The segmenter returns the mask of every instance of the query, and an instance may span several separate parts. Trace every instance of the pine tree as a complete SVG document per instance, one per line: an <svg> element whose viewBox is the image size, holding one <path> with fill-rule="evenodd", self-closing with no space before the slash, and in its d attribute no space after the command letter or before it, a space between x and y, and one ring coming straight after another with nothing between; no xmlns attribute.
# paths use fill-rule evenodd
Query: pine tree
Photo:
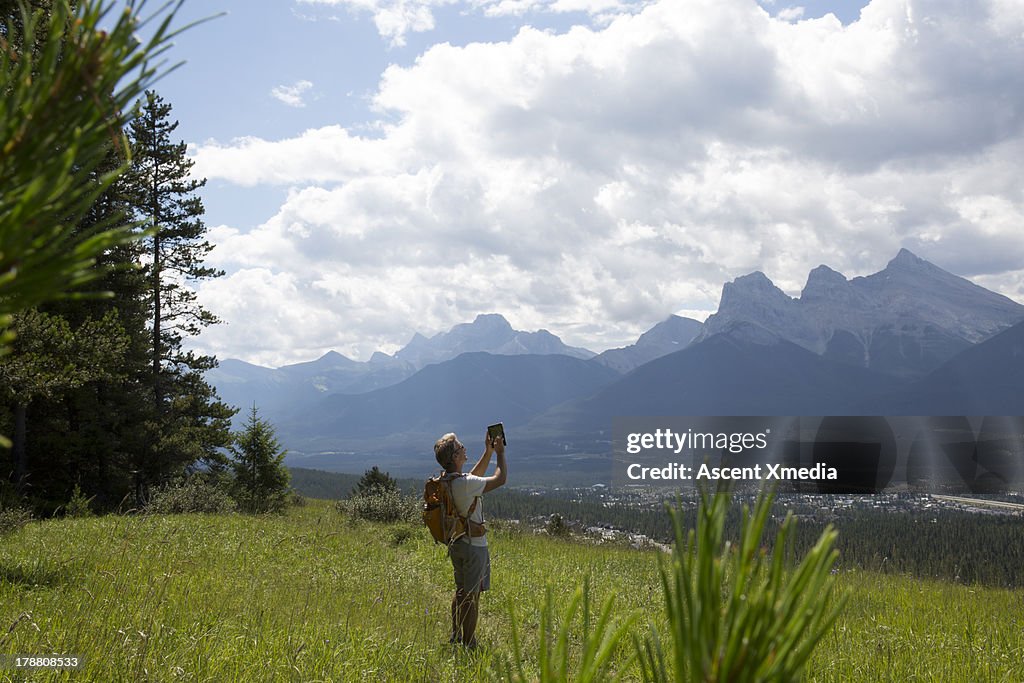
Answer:
<svg viewBox="0 0 1024 683"><path fill-rule="evenodd" d="M195 369L212 363L212 359L192 358L164 339L160 387L149 371L153 366L150 323L152 273L131 268L143 260L132 223L140 180L126 176L128 141L121 133L137 100L163 69L156 57L168 47L176 7L166 6L155 15L153 37L140 43L137 37L138 22L133 8L119 16L101 0L0 0L0 175L0 357L0 375L0 447L10 444L3 436L17 433L19 444L11 464L19 482L29 481L33 502L42 510L65 502L75 482L85 494L100 494L97 504L113 508L133 485L137 491L175 468L218 457L216 448L229 443L228 420L233 411L219 402ZM61 299L65 293L112 292L110 299ZM13 349L4 328L13 323L24 333ZM141 169L147 155L135 149L136 169ZM131 205L123 189L133 188Z"/></svg>
<svg viewBox="0 0 1024 683"><path fill-rule="evenodd" d="M257 408L254 404L244 430L235 436L235 442L230 449L234 458L231 464L235 474L234 496L241 510L254 513L278 510L286 503L290 475L283 462L286 453L277 440L272 425L258 416Z"/></svg>
<svg viewBox="0 0 1024 683"><path fill-rule="evenodd" d="M352 492L351 496L366 496L379 495L388 492L399 492L399 488L396 480L390 476L389 472L381 472L377 466L373 466L370 470L365 471L363 475Z"/></svg>
<svg viewBox="0 0 1024 683"><path fill-rule="evenodd" d="M112 223L87 238L74 234L74 226L100 193L116 178L119 169L96 178L93 172L104 162L111 143L122 145L118 131L125 121L131 103L158 74L149 59L165 50L174 9L147 43L138 42L136 17L129 11L100 31L100 23L109 17L109 8L99 1L78 3L61 0L34 0L30 3L6 1L0 3L0 150L0 300L0 356L11 336L3 334L13 313L52 300L102 273L91 267L99 254L133 239L130 228Z"/></svg>
<svg viewBox="0 0 1024 683"><path fill-rule="evenodd" d="M74 335L86 339L85 357L98 368L105 368L104 374L94 373L88 382L69 382L32 400L28 416L26 452L18 453L17 443L25 444L24 429L16 440L15 471L28 465L28 489L36 511L45 515L66 504L75 484L101 509L110 509L120 504L136 487L139 472L145 472L154 443L160 442L161 426L153 406L150 375L150 335L148 327L148 281L141 267L145 245L138 240L108 250L97 259L96 267L103 275L86 287L110 293L106 298L89 297L59 300L40 307L40 312L65 321ZM125 197L125 177L121 177L100 195L73 230L85 239L105 224L124 222L129 209ZM114 317L123 340L116 354L107 351L111 342L93 322ZM96 171L97 176L123 166L128 160L112 147L106 161ZM61 362L78 364L82 361L72 353ZM12 358L16 358L24 347L16 341ZM17 419L19 407L15 402L10 408Z"/></svg>
<svg viewBox="0 0 1024 683"><path fill-rule="evenodd" d="M110 311L99 320L89 320L74 329L62 316L45 314L31 308L14 316L14 329L18 332L13 353L0 364L0 402L12 406L14 415L13 478L18 491L23 490L28 472L27 441L27 417L29 406L40 399L53 399L91 382L119 380L122 375L117 361L123 354L128 342L114 312Z"/></svg>
<svg viewBox="0 0 1024 683"><path fill-rule="evenodd" d="M152 336L151 359L157 406L163 403L167 372L181 366L200 371L214 366L213 358L182 352L182 337L198 335L203 328L219 321L211 312L199 305L196 294L187 284L223 275L223 271L203 265L203 260L213 247L206 239L206 228L203 222L204 207L196 191L205 185L205 179L190 178L190 172L194 162L186 156L186 142L171 140L179 122L170 120L171 107L156 92L148 91L137 116L130 125L132 166L128 175L129 199L138 219L143 221L150 230L147 271L150 282L150 315Z"/></svg>
<svg viewBox="0 0 1024 683"><path fill-rule="evenodd" d="M187 469L199 459L222 465L217 449L230 443L228 423L235 410L220 402L201 373L216 366L216 358L183 350L183 338L197 335L207 326L220 321L198 303L196 292L189 285L223 275L223 271L204 265L203 260L213 248L206 238L203 203L196 193L206 182L189 175L194 162L186 157L186 143L172 140L178 123L170 118L171 106L153 91L147 91L129 128L133 164L125 177L125 192L134 217L149 229L144 274L148 282L149 353L151 397L158 433L147 456L135 467L137 504L144 504L149 484L163 482Z"/></svg>
<svg viewBox="0 0 1024 683"><path fill-rule="evenodd" d="M151 114L150 131L159 130L169 108L148 92L134 131L132 172L122 174L128 161L126 139L119 134L135 101L157 74L147 59L166 49L173 9L148 43L136 42L137 19L129 11L102 32L98 26L110 9L101 3L60 0L30 0L36 15L22 15L22 2L0 2L0 168L0 356L7 351L0 390L0 447L8 443L3 434L19 437L12 464L18 482L30 481L37 506L46 507L65 502L74 482L112 507L132 484L139 500L149 483L162 481L201 460L217 462L219 447L228 445L230 408L219 402L200 372L215 360L181 351L182 336L195 334L214 317L200 308L186 282L218 274L201 263L211 246L202 239L202 204L191 193L202 184L189 180L183 144L172 145L167 137L145 137L145 114ZM139 218L157 227L143 257L130 219ZM105 290L114 294L110 300L56 300L62 293ZM4 329L15 322L25 335L13 350ZM147 261L144 271L125 267Z"/></svg>

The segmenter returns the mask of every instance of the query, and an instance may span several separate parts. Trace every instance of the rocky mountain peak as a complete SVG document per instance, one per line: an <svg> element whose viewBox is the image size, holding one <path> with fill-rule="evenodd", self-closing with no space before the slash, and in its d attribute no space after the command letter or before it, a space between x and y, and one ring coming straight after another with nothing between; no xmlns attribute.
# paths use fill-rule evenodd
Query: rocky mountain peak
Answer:
<svg viewBox="0 0 1024 683"><path fill-rule="evenodd" d="M419 332L415 332L409 343L405 346L413 346L421 344L427 342L429 339Z"/></svg>
<svg viewBox="0 0 1024 683"><path fill-rule="evenodd" d="M759 271L755 271L749 274L739 277L724 285L719 309L719 313L736 305L742 305L752 300L766 303L770 302L783 305L793 300L780 289L763 273Z"/></svg>
<svg viewBox="0 0 1024 683"><path fill-rule="evenodd" d="M708 318L699 340L730 329L736 322L750 322L817 354L864 366L892 375L910 377L926 373L971 344L976 343L1024 318L1024 307L916 256L902 248L880 273L849 279L825 265L811 270L800 299L790 299L759 272L738 278L724 287L719 311Z"/></svg>
<svg viewBox="0 0 1024 683"><path fill-rule="evenodd" d="M668 344L680 349L690 342L700 328L701 323L692 319L671 314L666 320L660 322L640 336L635 345L642 346L663 345Z"/></svg>
<svg viewBox="0 0 1024 683"><path fill-rule="evenodd" d="M641 365L662 356L681 350L687 346L698 333L703 325L699 321L675 315L670 316L642 334L633 345L621 348L609 349L598 355L595 360L599 363L623 373L628 372Z"/></svg>
<svg viewBox="0 0 1024 683"><path fill-rule="evenodd" d="M820 265L810 271L800 299L807 300L832 297L838 289L848 288L849 282L845 276L825 265Z"/></svg>
<svg viewBox="0 0 1024 683"><path fill-rule="evenodd" d="M770 279L762 271L753 271L751 273L738 277L732 282L725 285L750 290L762 290L769 291L778 289Z"/></svg>
<svg viewBox="0 0 1024 683"><path fill-rule="evenodd" d="M979 293L986 291L966 279L949 272L914 254L906 249L901 249L882 271L862 278L854 278L858 281L863 280L871 286L885 286L880 283L889 283L902 286L919 287L926 283L933 287L938 286L949 286L959 289L967 288Z"/></svg>
<svg viewBox="0 0 1024 683"><path fill-rule="evenodd" d="M901 248L893 259L887 264L886 269L936 269L937 267L925 260L917 256L905 248Z"/></svg>
<svg viewBox="0 0 1024 683"><path fill-rule="evenodd" d="M512 325L500 314L492 313L490 314L479 314L470 325L491 330L512 330Z"/></svg>
<svg viewBox="0 0 1024 683"><path fill-rule="evenodd" d="M556 336L545 330L530 332L515 330L504 316L495 313L477 315L471 323L459 323L446 332L440 332L428 339L419 335L408 345L395 353L395 359L412 363L416 368L450 359L467 352L484 352L502 355L531 354L563 354L587 359L595 354L586 350L567 346Z"/></svg>

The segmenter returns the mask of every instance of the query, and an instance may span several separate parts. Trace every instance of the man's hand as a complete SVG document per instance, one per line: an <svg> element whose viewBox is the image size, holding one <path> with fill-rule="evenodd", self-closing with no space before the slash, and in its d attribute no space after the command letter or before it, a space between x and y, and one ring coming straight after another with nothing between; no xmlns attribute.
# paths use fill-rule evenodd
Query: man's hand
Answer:
<svg viewBox="0 0 1024 683"><path fill-rule="evenodd" d="M486 456L490 455L493 451L493 445L492 440L489 433L485 433L485 448L484 455Z"/></svg>
<svg viewBox="0 0 1024 683"><path fill-rule="evenodd" d="M498 457L504 457L505 451L505 445L504 440L500 437L495 437L493 440L493 447Z"/></svg>

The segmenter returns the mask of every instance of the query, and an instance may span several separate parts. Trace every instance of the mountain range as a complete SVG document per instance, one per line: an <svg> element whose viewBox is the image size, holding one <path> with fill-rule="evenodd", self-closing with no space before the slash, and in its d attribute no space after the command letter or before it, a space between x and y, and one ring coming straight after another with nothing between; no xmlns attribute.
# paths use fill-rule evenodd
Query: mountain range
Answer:
<svg viewBox="0 0 1024 683"><path fill-rule="evenodd" d="M521 424L559 403L594 391L614 380L619 374L599 364L564 355L506 355L470 352L425 368L399 384L359 395L336 394L326 397L311 409L280 424L281 437L305 451L314 450L316 442L329 445L338 440L387 437L392 445L399 434L423 443L424 438L431 443L444 432L454 431L472 434L478 430L481 444L486 425L503 420L509 424Z"/></svg>
<svg viewBox="0 0 1024 683"><path fill-rule="evenodd" d="M843 275L823 265L813 269L799 298L790 298L759 271L725 284L718 311L707 319L696 341L701 341L721 333L737 323L756 326L826 358L902 377L921 377L959 353L1024 318L1024 306L948 272L902 249L882 272L847 280Z"/></svg>
<svg viewBox="0 0 1024 683"><path fill-rule="evenodd" d="M244 393L264 409L275 404L273 419L296 464L359 471L369 454L395 456L395 471L420 472L431 442L444 431L464 432L467 438L490 422L503 420L518 454L540 475L552 455L590 469L609 455L608 434L613 416L630 415L1024 415L1024 307L902 250L881 272L850 280L823 265L812 271L799 298L790 298L761 273L751 273L725 285L718 311L703 324L673 315L642 335L634 345L597 354L567 346L548 331L516 332L501 315L485 315L428 339L420 334L393 356L378 354L363 364L332 352L314 361L272 370L226 360L212 378L222 397ZM343 464L330 454L348 451L355 460ZM302 459L320 453L315 463Z"/></svg>
<svg viewBox="0 0 1024 683"><path fill-rule="evenodd" d="M393 355L396 360L408 363L418 369L430 364L452 359L463 353L472 352L485 352L498 355L546 354L557 354L584 359L594 357L594 352L581 348L567 346L556 336L544 329L533 332L515 331L505 318L498 314L481 314L473 322L456 325L447 332L439 333L428 339L417 332L407 345Z"/></svg>
<svg viewBox="0 0 1024 683"><path fill-rule="evenodd" d="M673 315L642 335L635 344L596 355L591 351L566 345L555 335L544 329L533 332L515 330L500 314L481 314L471 323L461 324L428 338L416 332L408 344L393 355L377 352L366 362L356 361L332 350L315 360L271 369L235 359L225 359L206 375L224 401L237 407L258 406L262 414L275 422L294 414L306 412L321 399L336 394L362 394L398 384L428 366L453 359L464 353L488 353L494 355L561 355L583 360L592 359L598 364L618 372L626 372L652 359L685 347L699 330L701 322Z"/></svg>

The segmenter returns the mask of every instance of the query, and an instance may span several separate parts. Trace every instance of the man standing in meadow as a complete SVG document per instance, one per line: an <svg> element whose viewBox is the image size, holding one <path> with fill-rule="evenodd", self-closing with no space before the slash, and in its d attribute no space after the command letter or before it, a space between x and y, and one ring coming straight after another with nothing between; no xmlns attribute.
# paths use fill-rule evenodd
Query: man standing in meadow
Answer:
<svg viewBox="0 0 1024 683"><path fill-rule="evenodd" d="M475 630L477 625L480 593L490 588L490 562L482 509L482 495L501 486L506 482L507 472L504 440L500 437L492 438L489 434L485 439L485 451L467 474L462 471L467 459L466 449L454 433L447 433L433 445L437 461L451 478L451 491L453 500L459 514L469 518L469 533L449 545L449 555L453 565L456 587L452 603L452 632L449 642L462 644L470 648L476 648ZM492 452L496 454L496 467L493 475L485 476Z"/></svg>

